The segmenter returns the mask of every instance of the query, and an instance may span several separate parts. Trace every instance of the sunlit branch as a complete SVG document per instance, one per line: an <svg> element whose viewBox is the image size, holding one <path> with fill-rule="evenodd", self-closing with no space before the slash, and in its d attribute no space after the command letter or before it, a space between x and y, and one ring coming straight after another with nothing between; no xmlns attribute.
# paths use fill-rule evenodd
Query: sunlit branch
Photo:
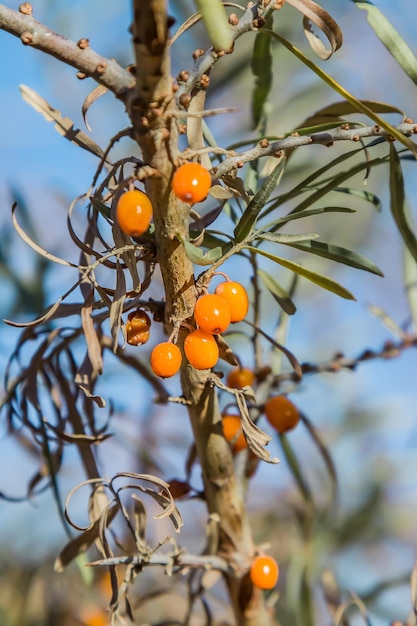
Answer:
<svg viewBox="0 0 417 626"><path fill-rule="evenodd" d="M54 32L50 28L34 19L30 13L24 13L13 10L0 3L0 30L4 30L21 39L22 43L29 46L40 50L77 69L80 78L91 77L97 82L108 88L118 98L124 101L127 93L135 85L135 81L131 74L115 61L102 56L89 47L88 39L81 39L76 43Z"/></svg>
<svg viewBox="0 0 417 626"><path fill-rule="evenodd" d="M266 139L262 139L255 147L247 151L236 154L227 158L219 165L212 169L216 178L220 178L232 170L242 167L246 163L256 160L263 157L272 156L280 157L285 150L292 150L305 145L322 145L328 147L332 146L336 141L350 141L356 143L365 138L378 137L390 142L393 139L386 130L376 125L350 128L349 124L343 124L339 127L321 132L304 135L300 135L296 133L276 141L270 141ZM413 122L404 122L395 127L398 130L405 135L409 136L417 134L417 125Z"/></svg>

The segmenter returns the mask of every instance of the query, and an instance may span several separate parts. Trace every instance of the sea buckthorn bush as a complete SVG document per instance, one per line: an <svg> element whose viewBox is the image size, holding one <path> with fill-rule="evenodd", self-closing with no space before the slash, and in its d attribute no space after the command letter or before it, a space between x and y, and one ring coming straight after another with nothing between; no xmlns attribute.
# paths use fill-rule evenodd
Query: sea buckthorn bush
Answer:
<svg viewBox="0 0 417 626"><path fill-rule="evenodd" d="M7 97L3 97L2 172L8 172L17 153L16 173L2 194L0 267L2 278L4 388L0 393L3 473L2 510L12 511L12 532L5 530L0 575L0 622L12 626L96 624L223 624L229 626L311 626L359 621L369 624L415 624L416 570L409 558L415 518L412 439L413 362L397 358L417 347L415 195L417 58L374 2L331 3L334 17L312 0L256 0L251 3L132 1L129 13L121 2L92 14L94 3L71 4L71 31L93 24L95 31L74 42L52 30L61 24L55 1L39 8L24 1L16 10L0 4ZM26 70L37 81L49 75L51 102L21 83L21 96L71 143L66 153L49 156L51 144L10 103L21 57L6 45L11 35L35 50ZM54 570L66 579L57 587L50 563L37 569L32 565L40 531L49 539L66 536L54 553ZM33 71L41 50L71 67L71 72ZM33 522L31 507L25 509L27 528L13 517L25 497L39 507L43 523ZM401 2L384 5L411 30L416 11L401 11ZM360 379L362 364L370 371L381 360L378 376ZM376 346L367 311L385 338ZM391 387L394 363L403 368L398 388ZM346 26L348 44L334 64L344 39L338 17ZM108 594L105 602L99 588L105 576ZM13 554L20 544L30 560ZM81 92L80 110L70 112Z"/></svg>

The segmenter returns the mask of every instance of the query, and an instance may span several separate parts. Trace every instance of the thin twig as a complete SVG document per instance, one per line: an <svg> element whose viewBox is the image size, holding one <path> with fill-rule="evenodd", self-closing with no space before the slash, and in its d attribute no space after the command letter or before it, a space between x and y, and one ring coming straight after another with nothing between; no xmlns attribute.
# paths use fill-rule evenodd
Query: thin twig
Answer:
<svg viewBox="0 0 417 626"><path fill-rule="evenodd" d="M354 371L359 364L372 360L379 359L383 359L387 360L400 356L404 350L413 347L417 347L417 336L411 335L407 335L398 342L386 341L380 350L376 350L366 349L356 357L348 358L341 352L335 354L331 360L320 364L302 363L301 368L303 375L307 374L328 373L337 373L343 370L347 370ZM288 381L299 382L300 378L296 372L292 371L275 376L273 382L273 387L278 387L284 382Z"/></svg>

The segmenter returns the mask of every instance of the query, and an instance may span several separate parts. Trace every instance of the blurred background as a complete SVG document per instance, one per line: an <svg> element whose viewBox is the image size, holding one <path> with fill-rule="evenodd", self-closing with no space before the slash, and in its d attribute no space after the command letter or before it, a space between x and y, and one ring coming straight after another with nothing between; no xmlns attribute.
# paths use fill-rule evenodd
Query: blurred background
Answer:
<svg viewBox="0 0 417 626"><path fill-rule="evenodd" d="M411 609L409 577L415 561L417 485L415 351L412 347L393 359L364 362L353 371L306 376L301 384L284 389L317 429L337 468L340 488L340 507L335 521L321 523L314 531L311 548L316 556L311 577L332 570L342 590L352 590L365 601L373 626L385 625L396 619L404 623ZM94 86L91 80L78 81L74 70L26 46L0 30L0 165L0 317L17 321L30 321L76 281L76 270L60 265L44 264L13 230L11 204L18 200L17 219L41 247L66 260L77 262L78 252L66 231L66 213L71 200L88 190L97 165L96 158L67 141L20 97L19 84L28 85L85 131L80 105ZM325 363L338 351L355 358L366 349L380 350L385 341L398 339L398 329L409 327L409 310L405 286L403 245L389 210L388 170L372 171L365 188L381 199L382 211L358 199L354 216L319 217L306 225L307 232L319 232L323 239L363 253L381 267L385 279L328 262L313 264L355 293L356 302L345 301L301 279L294 298L298 311L289 321L286 344L300 362ZM59 589L66 574L54 574L51 563L67 538L50 489L25 501L29 481L38 469L39 460L9 435L5 418L0 423L0 492L7 498L0 501L0 622L3 626L52 624L81 623L95 625L110 596L104 584L86 587L77 568L72 566L64 595ZM110 416L114 437L101 445L98 454L104 476L143 467L145 450L157 474L166 480L184 477L184 463L193 437L183 407L155 405L150 387L114 358L109 357L98 390L108 402L103 422ZM387 102L416 118L416 87L392 59L366 22L366 13L347 0L321 0L321 4L341 26L345 44L327 63L314 60L358 98ZM287 574L279 583L282 625L304 624L295 608L305 564L306 546L294 530L294 502L300 497L285 460L279 466L260 465L249 487L248 497L257 542L268 541ZM34 17L72 40L88 37L93 48L127 67L133 60L128 34L131 17L130 2L34 0ZM213 134L225 146L256 136L252 128L250 104L253 85L250 64L254 35L239 40L235 53L214 67L209 98L209 107L237 106L237 113L218 116L208 121ZM319 108L340 99L286 51L276 45L268 133L275 136L293 129ZM104 148L116 132L129 124L121 103L108 93L93 104L88 114L94 140ZM306 429L301 427L288 437L318 498L329 493L329 481L323 462ZM375 2L416 52L417 10L406 0L379 0ZM192 550L202 550L205 518L204 506L195 500L178 504L186 522L178 542ZM302 178L312 166L344 152L344 145L329 149L320 146L302 148L295 154L286 186ZM192 65L191 51L208 45L204 31L198 24L173 46L173 75ZM313 54L304 39L300 14L288 5L275 16L275 28L312 58ZM84 479L75 449L68 447L59 483L63 496ZM21 331L0 324L0 374L2 378ZM178 26L194 9L193 2L176 0L169 4ZM404 167L407 195L412 211L417 191L412 161ZM276 323L275 303L265 294L264 329L273 333ZM230 340L246 366L252 366L249 344L234 336ZM114 148L113 159L137 153L134 143L126 139ZM149 526L149 535L155 543L171 532L163 522ZM314 596L318 624L328 624L322 594ZM231 275L240 276L242 260L234 260L225 269ZM86 501L75 502L74 515L86 520ZM283 458L278 438L271 442L272 453ZM220 611L225 609L221 592L212 591ZM289 286L289 275L276 269L278 279ZM364 618L353 614L349 625L364 624ZM144 576L144 587L153 583L155 572ZM192 475L197 490L200 485L198 467ZM179 391L176 381L168 382L172 395ZM390 115L391 123L400 122L400 115ZM364 180L359 176L354 182L361 189ZM74 618L74 604L83 607ZM159 341L156 333L148 346ZM6 4L16 10L19 2ZM155 284L155 298L161 289Z"/></svg>

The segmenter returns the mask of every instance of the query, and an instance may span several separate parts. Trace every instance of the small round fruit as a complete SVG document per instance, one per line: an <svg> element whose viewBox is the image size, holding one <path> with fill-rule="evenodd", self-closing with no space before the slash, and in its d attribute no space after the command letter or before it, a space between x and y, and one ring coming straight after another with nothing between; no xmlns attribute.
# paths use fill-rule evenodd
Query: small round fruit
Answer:
<svg viewBox="0 0 417 626"><path fill-rule="evenodd" d="M268 421L279 433L284 433L293 429L296 427L300 419L300 414L298 409L293 402L283 395L279 395L270 398L266 403L264 409L265 414Z"/></svg>
<svg viewBox="0 0 417 626"><path fill-rule="evenodd" d="M219 351L217 343L213 336L201 329L197 329L188 334L184 342L184 351L189 362L193 367L200 370L212 368L217 362L219 355Z"/></svg>
<svg viewBox="0 0 417 626"><path fill-rule="evenodd" d="M246 386L251 386L255 379L254 373L251 369L242 367L243 368L238 367L230 371L226 379L227 385L232 388L237 389L241 389Z"/></svg>
<svg viewBox="0 0 417 626"><path fill-rule="evenodd" d="M177 373L181 367L182 357L181 352L177 345L170 342L164 342L155 346L151 353L150 362L152 371L158 376L163 378L167 378L171 377Z"/></svg>
<svg viewBox="0 0 417 626"><path fill-rule="evenodd" d="M148 315L142 310L138 309L138 310L130 312L125 326L126 330L126 338L128 344L136 346L144 344L149 340L151 321Z"/></svg>
<svg viewBox="0 0 417 626"><path fill-rule="evenodd" d="M226 300L215 294L207 294L202 296L196 301L194 309L194 318L199 327L206 332L212 334L219 334L225 331L228 327L230 323L230 310Z"/></svg>
<svg viewBox="0 0 417 626"><path fill-rule="evenodd" d="M211 185L211 177L209 171L200 164L193 162L181 165L175 172L172 179L172 189L174 194L183 201L190 204L200 202L206 198Z"/></svg>
<svg viewBox="0 0 417 626"><path fill-rule="evenodd" d="M272 589L277 583L279 575L279 568L277 562L272 557L265 555L258 555L253 561L250 570L250 577L253 585L261 589Z"/></svg>
<svg viewBox="0 0 417 626"><path fill-rule="evenodd" d="M153 214L152 205L148 196L140 190L135 189L126 192L121 195L117 203L116 210L116 218L120 228L125 234L134 237L139 237L148 230Z"/></svg>
<svg viewBox="0 0 417 626"><path fill-rule="evenodd" d="M231 314L231 322L233 323L242 321L246 317L249 306L249 301L247 293L244 287L240 283L233 281L224 281L217 286L215 290L215 294L219 295L228 303Z"/></svg>
<svg viewBox="0 0 417 626"><path fill-rule="evenodd" d="M222 417L223 432L226 439L231 445L233 453L236 453L248 447L247 443L242 430L242 426L240 417L236 415L230 414L223 414Z"/></svg>

